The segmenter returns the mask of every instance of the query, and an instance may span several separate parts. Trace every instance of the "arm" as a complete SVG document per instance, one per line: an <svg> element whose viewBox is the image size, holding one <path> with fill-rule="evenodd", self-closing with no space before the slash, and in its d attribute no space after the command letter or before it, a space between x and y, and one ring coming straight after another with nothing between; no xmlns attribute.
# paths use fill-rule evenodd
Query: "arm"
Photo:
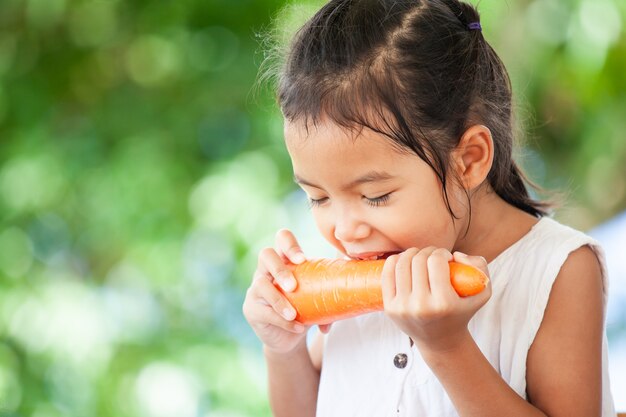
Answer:
<svg viewBox="0 0 626 417"><path fill-rule="evenodd" d="M245 317L262 343L268 368L270 401L275 416L314 416L316 411L317 389L319 382L319 366L314 366L306 345L306 335L305 326L295 321L296 311L282 293L275 286L275 282L282 286L283 291L291 291L296 287L297 283L286 263L300 263L306 259L292 233L284 229L277 233L276 240L277 249L266 248L260 252L258 265L251 284L247 291L242 309ZM321 357L321 351L315 355Z"/></svg>
<svg viewBox="0 0 626 417"><path fill-rule="evenodd" d="M454 296L449 281L447 262L454 257L447 250L430 248L420 250L412 249L388 259L383 270L383 294L386 312L399 327L414 340L424 359L442 384L460 415L464 417L518 416L583 417L599 416L601 407L601 345L603 326L603 296L601 272L597 258L587 246L571 253L562 267L553 286L543 320L527 358L527 390L529 402L516 394L493 368L473 340L467 328L468 321L490 296L490 287L478 295L462 298ZM485 259L454 253L455 260L481 268L487 273Z"/></svg>
<svg viewBox="0 0 626 417"><path fill-rule="evenodd" d="M523 400L501 378L481 353L468 332L454 349L445 352L424 350L423 355L445 388L461 416L517 416L584 417L599 416L601 412L601 349L603 325L602 282L598 260L590 248L584 247L570 254L555 281L541 326L528 354L527 363L527 391L530 402Z"/></svg>
<svg viewBox="0 0 626 417"><path fill-rule="evenodd" d="M553 287L541 327L530 349L527 361L527 391L530 401L551 416L597 416L601 415L602 393L602 344L604 319L603 292L601 270L597 257L589 247L585 246L572 253L562 268Z"/></svg>
<svg viewBox="0 0 626 417"><path fill-rule="evenodd" d="M275 353L266 347L264 351L268 369L270 405L275 416L315 416L320 373L320 369L316 366L314 343L311 348L310 355L306 345L306 338L294 350L288 353Z"/></svg>

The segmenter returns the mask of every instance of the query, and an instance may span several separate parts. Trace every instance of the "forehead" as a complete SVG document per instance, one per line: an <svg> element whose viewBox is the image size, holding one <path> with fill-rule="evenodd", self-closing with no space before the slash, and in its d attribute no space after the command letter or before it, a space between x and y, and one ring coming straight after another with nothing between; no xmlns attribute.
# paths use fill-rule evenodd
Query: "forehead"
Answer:
<svg viewBox="0 0 626 417"><path fill-rule="evenodd" d="M416 169L416 165L420 165L424 162L414 154L401 150L390 138L366 128L358 130L345 128L336 124L327 122L319 122L314 126L305 126L301 123L295 123L286 121L284 127L285 142L292 161L295 177L309 180L334 182L348 182L363 175L369 174L373 171L384 172L392 176L402 176Z"/></svg>
<svg viewBox="0 0 626 417"><path fill-rule="evenodd" d="M352 160L358 156L377 155L381 162L387 159L393 159L403 156L407 156L408 152L404 151L389 138L366 127L354 128L347 128L322 119L314 124L310 123L306 125L302 122L284 121L284 135L287 148L291 156L303 156L314 154L319 158L325 157L342 158L353 156Z"/></svg>

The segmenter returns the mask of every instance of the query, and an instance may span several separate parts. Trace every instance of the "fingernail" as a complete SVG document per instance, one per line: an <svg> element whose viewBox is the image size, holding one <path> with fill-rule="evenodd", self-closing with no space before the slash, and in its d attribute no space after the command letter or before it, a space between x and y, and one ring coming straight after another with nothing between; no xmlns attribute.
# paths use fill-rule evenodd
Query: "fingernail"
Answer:
<svg viewBox="0 0 626 417"><path fill-rule="evenodd" d="M299 252L294 255L293 254L292 260L294 263L299 264L306 261L306 257L305 256L302 252Z"/></svg>
<svg viewBox="0 0 626 417"><path fill-rule="evenodd" d="M289 292L294 290L296 286L296 282L295 279L286 279L282 281L282 289Z"/></svg>
<svg viewBox="0 0 626 417"><path fill-rule="evenodd" d="M457 251L455 251L455 255L457 255L463 257L467 257L469 256L464 253Z"/></svg>
<svg viewBox="0 0 626 417"><path fill-rule="evenodd" d="M287 308L286 307L283 311L283 317L288 320L291 320L295 318L296 314L296 313L293 309Z"/></svg>

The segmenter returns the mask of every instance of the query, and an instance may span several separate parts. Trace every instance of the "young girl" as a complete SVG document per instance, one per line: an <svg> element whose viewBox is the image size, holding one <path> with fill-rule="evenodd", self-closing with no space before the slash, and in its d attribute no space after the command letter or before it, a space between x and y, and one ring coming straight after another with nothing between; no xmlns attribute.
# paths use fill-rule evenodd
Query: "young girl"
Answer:
<svg viewBox="0 0 626 417"><path fill-rule="evenodd" d="M615 416L608 383L603 314L606 301L606 277L601 250L594 240L545 216L547 207L528 196L523 177L511 156L513 143L510 82L503 64L482 35L478 12L468 4L453 0L332 0L299 30L289 49L279 80L278 99L285 121L284 134L296 181L308 194L317 226L325 238L343 255L352 259L386 258L382 279L384 311L343 320L326 327L308 347L305 327L294 320L295 310L272 284L276 282L286 291L294 290L296 282L286 265L306 260L294 236L287 229L277 232L276 247L263 250L243 307L245 317L263 343L268 369L271 406L276 416L525 416ZM491 284L481 294L460 299L450 285L448 262L452 260L476 266L490 275Z"/></svg>

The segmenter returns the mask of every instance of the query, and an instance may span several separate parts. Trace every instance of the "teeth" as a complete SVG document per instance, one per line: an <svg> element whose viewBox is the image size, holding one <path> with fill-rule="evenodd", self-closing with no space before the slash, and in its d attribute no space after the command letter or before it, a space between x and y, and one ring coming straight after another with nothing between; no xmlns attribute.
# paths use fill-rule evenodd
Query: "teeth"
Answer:
<svg viewBox="0 0 626 417"><path fill-rule="evenodd" d="M377 260L381 258L383 256L381 255L373 255L375 256L371 256L366 258L360 258L363 260Z"/></svg>

